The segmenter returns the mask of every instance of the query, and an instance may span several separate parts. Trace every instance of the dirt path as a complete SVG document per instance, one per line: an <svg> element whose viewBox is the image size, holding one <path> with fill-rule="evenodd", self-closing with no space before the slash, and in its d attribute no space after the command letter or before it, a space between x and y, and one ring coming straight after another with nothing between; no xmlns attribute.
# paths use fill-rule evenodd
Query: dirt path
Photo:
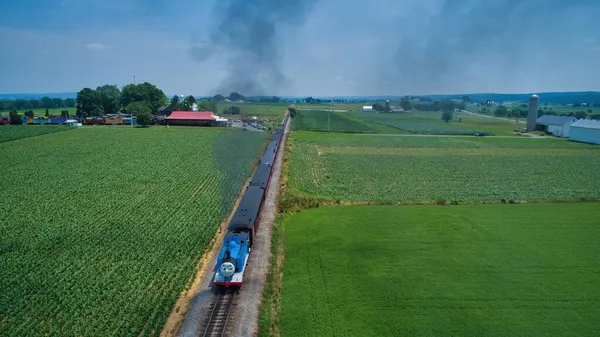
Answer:
<svg viewBox="0 0 600 337"><path fill-rule="evenodd" d="M283 144L287 136L288 122L275 164L269 187L262 211L256 238L244 277L244 284L238 295L235 310L229 314L236 319L228 330L232 332L232 336L255 336L258 325L258 318L264 285L269 268L269 261L271 249L271 231L277 212L277 205L284 148ZM211 287L211 281L214 275L217 255L226 230L227 221L217 237L217 242L203 260L205 268L198 275L194 284L198 285L194 291L190 291L186 298L189 307L181 325L171 327L166 334L160 336L170 336L195 337L200 335L204 317L214 292ZM163 332L167 331L166 326Z"/></svg>

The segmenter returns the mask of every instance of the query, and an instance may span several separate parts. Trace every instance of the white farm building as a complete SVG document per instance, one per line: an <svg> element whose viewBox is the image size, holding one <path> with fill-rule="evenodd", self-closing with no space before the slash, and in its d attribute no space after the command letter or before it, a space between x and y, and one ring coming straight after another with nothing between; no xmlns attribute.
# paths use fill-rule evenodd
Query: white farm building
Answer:
<svg viewBox="0 0 600 337"><path fill-rule="evenodd" d="M569 140L588 143L595 144L600 144L600 120L585 119L581 119L570 125L570 133Z"/></svg>
<svg viewBox="0 0 600 337"><path fill-rule="evenodd" d="M546 131L556 137L561 137L568 138L570 134L570 128L573 123L577 120L575 117L557 116L549 115L543 115L536 120L537 129L542 129Z"/></svg>
<svg viewBox="0 0 600 337"><path fill-rule="evenodd" d="M363 112L371 112L373 111L373 107L371 106L363 106Z"/></svg>

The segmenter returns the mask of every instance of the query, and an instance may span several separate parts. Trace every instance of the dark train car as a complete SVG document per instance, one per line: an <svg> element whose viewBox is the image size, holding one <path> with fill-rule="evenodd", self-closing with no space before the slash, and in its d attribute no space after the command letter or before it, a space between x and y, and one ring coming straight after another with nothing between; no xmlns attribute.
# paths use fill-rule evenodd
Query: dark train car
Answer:
<svg viewBox="0 0 600 337"><path fill-rule="evenodd" d="M262 188L266 191L269 183L269 179L271 174L272 166L271 166L264 164L259 164L254 174L250 183L250 186L258 186Z"/></svg>
<svg viewBox="0 0 600 337"><path fill-rule="evenodd" d="M271 166L273 165L275 160L276 152L271 151L267 151L262 157L260 163L261 164L265 164L269 166Z"/></svg>
<svg viewBox="0 0 600 337"><path fill-rule="evenodd" d="M231 221L228 226L228 230L251 229L251 240L254 229L258 224L257 220L262 204L265 190L258 186L249 186L243 196L237 209L233 216Z"/></svg>
<svg viewBox="0 0 600 337"><path fill-rule="evenodd" d="M265 153L271 152L275 153L277 151L278 147L279 141L275 140L271 140L268 145L266 150Z"/></svg>

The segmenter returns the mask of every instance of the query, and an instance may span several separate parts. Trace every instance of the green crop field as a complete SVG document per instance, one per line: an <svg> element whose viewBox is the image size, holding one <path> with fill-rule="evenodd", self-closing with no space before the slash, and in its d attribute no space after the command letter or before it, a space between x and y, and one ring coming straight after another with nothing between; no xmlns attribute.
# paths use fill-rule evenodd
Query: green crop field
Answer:
<svg viewBox="0 0 600 337"><path fill-rule="evenodd" d="M292 125L294 130L327 131L341 132L372 133L377 131L363 123L358 122L344 117L344 113L319 110L298 110L296 117L293 118Z"/></svg>
<svg viewBox="0 0 600 337"><path fill-rule="evenodd" d="M92 127L0 143L0 155L3 178L0 182L0 288L2 292L0 303L0 334L4 336L44 335L63 336L134 335L158 335L177 298L195 272L196 265L222 220L230 211L244 181L249 177L252 163L264 148L266 133L249 132L233 129L181 127L119 128Z"/></svg>
<svg viewBox="0 0 600 337"><path fill-rule="evenodd" d="M352 114L359 118L369 122L386 125L392 127L411 133L424 134L455 135L472 135L486 130L480 125L467 124L463 125L455 122L449 123L441 120L441 113L426 113L420 112L412 114L390 114L365 112L352 112Z"/></svg>
<svg viewBox="0 0 600 337"><path fill-rule="evenodd" d="M283 222L284 261L279 313L279 318L262 327L275 326L282 336L596 336L600 330L600 246L596 243L600 233L598 204L540 204L532 205L408 206L356 206L313 209L284 217ZM267 335L270 331L263 329L262 334Z"/></svg>
<svg viewBox="0 0 600 337"><path fill-rule="evenodd" d="M0 125L0 143L21 138L32 137L50 133L65 131L73 129L73 128L65 126L43 125Z"/></svg>
<svg viewBox="0 0 600 337"><path fill-rule="evenodd" d="M294 132L292 138L291 168L289 185L297 193L325 199L358 202L436 203L456 201L460 203L498 202L502 199L519 201L544 200L575 200L600 198L600 180L590 176L588 170L600 166L600 147L561 140L546 139L477 137L436 137L399 135L391 136L352 134L328 134L308 132Z"/></svg>
<svg viewBox="0 0 600 337"><path fill-rule="evenodd" d="M218 108L220 112L224 109L234 106L240 108L240 116L260 116L264 117L275 116L279 116L284 114L289 105L289 104L284 103L224 103L219 103Z"/></svg>

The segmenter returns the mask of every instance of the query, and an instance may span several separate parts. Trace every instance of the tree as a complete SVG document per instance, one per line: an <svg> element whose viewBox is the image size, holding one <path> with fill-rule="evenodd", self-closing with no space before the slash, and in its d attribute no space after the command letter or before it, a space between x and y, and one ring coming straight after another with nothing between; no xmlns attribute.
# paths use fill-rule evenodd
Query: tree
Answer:
<svg viewBox="0 0 600 337"><path fill-rule="evenodd" d="M115 85L106 85L97 87L96 91L99 93L101 100L102 107L105 114L113 114L117 113L120 109L120 92L119 88Z"/></svg>
<svg viewBox="0 0 600 337"><path fill-rule="evenodd" d="M236 106L231 106L227 109L227 113L233 115L239 115L241 112L240 108Z"/></svg>
<svg viewBox="0 0 600 337"><path fill-rule="evenodd" d="M231 92L229 96L229 99L233 101L241 100L245 100L246 98L242 95L236 92Z"/></svg>
<svg viewBox="0 0 600 337"><path fill-rule="evenodd" d="M174 95L171 100L169 107L172 111L177 111L181 109L179 100L179 96L178 95Z"/></svg>
<svg viewBox="0 0 600 337"><path fill-rule="evenodd" d="M220 94L216 94L218 95L213 96L213 100L214 99L218 102L223 100L227 98L226 97Z"/></svg>
<svg viewBox="0 0 600 337"><path fill-rule="evenodd" d="M296 116L297 112L295 108L291 107L289 108L288 109L289 113L291 118L294 118Z"/></svg>
<svg viewBox="0 0 600 337"><path fill-rule="evenodd" d="M40 108L40 101L36 100L31 100L30 99L29 104L32 109L36 109Z"/></svg>
<svg viewBox="0 0 600 337"><path fill-rule="evenodd" d="M17 99L14 103L14 109L19 110L25 109L29 109L30 108L30 104L29 101L21 99Z"/></svg>
<svg viewBox="0 0 600 337"><path fill-rule="evenodd" d="M142 101L134 102L129 104L126 108L128 113L136 116L137 124L145 127L151 122L152 118L151 110L152 108L149 103Z"/></svg>
<svg viewBox="0 0 600 337"><path fill-rule="evenodd" d="M64 105L64 103L62 99L60 98L52 98L53 106L53 107L57 108L55 107L63 107Z"/></svg>
<svg viewBox="0 0 600 337"><path fill-rule="evenodd" d="M453 111L451 110L447 110L443 112L442 115L441 119L446 122L448 122L452 120L453 118Z"/></svg>
<svg viewBox="0 0 600 337"><path fill-rule="evenodd" d="M42 97L41 102L41 104L40 104L42 108L53 108L55 107L52 98L45 96L47 97Z"/></svg>
<svg viewBox="0 0 600 337"><path fill-rule="evenodd" d="M463 99L463 103L467 104L467 103L471 102L471 98L467 95L465 95L464 97L463 95L462 101Z"/></svg>
<svg viewBox="0 0 600 337"><path fill-rule="evenodd" d="M383 104L379 102L377 102L372 105L374 111L380 112L384 111L384 107L385 108Z"/></svg>
<svg viewBox="0 0 600 337"><path fill-rule="evenodd" d="M49 115L49 109L46 109L45 112L45 117L48 117Z"/></svg>
<svg viewBox="0 0 600 337"><path fill-rule="evenodd" d="M64 101L64 103L65 107L70 108L71 108L75 107L76 103L75 99L69 98Z"/></svg>
<svg viewBox="0 0 600 337"><path fill-rule="evenodd" d="M508 112L508 110L505 106L501 105L499 105L496 109L494 113L494 115L499 116L506 116Z"/></svg>
<svg viewBox="0 0 600 337"><path fill-rule="evenodd" d="M140 102L145 101L151 106L152 112L156 112L163 105L167 98L163 91L158 88L154 85L147 82L139 84L131 84L124 86L121 92L121 102L122 106L127 107L131 103L136 102Z"/></svg>
<svg viewBox="0 0 600 337"><path fill-rule="evenodd" d="M27 110L29 111L25 111L24 115L29 118L33 118L34 116L34 112L31 110Z"/></svg>
<svg viewBox="0 0 600 337"><path fill-rule="evenodd" d="M102 102L100 94L96 91L90 88L83 88L77 95L76 104L77 112L77 116L81 117L94 116L102 116Z"/></svg>
<svg viewBox="0 0 600 337"><path fill-rule="evenodd" d="M12 125L22 125L23 123L21 116L17 113L18 112L14 110L9 113L10 123Z"/></svg>
<svg viewBox="0 0 600 337"><path fill-rule="evenodd" d="M193 104L196 103L196 98L195 100L194 96L190 95L190 96L185 97L182 104L181 105L181 109L184 111L192 111Z"/></svg>
<svg viewBox="0 0 600 337"><path fill-rule="evenodd" d="M408 111L412 109L412 104L408 96L406 96L402 98L400 102L400 106L406 111Z"/></svg>
<svg viewBox="0 0 600 337"><path fill-rule="evenodd" d="M587 117L587 115L585 111L579 111L575 112L574 116L578 119L583 119Z"/></svg>

